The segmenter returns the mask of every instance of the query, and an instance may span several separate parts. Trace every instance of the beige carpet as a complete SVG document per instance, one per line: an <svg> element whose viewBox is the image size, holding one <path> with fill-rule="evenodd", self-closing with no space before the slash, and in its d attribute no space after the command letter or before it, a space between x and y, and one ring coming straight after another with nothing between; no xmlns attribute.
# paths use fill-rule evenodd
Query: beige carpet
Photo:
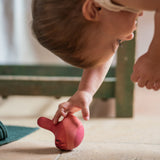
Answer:
<svg viewBox="0 0 160 160"><path fill-rule="evenodd" d="M156 105L152 105L149 110L148 106L145 113L144 105L148 105L147 98L145 101L144 96L148 95L150 96L149 92L146 94L141 95L141 99L138 93L135 98L136 104L140 106L135 108L137 114L134 118L130 119L101 118L91 118L91 120L87 122L82 120L85 128L85 136L83 141L81 145L77 148L70 152L63 152L55 148L54 141L54 136L50 133L42 129L41 129L26 137L16 142L11 143L0 147L0 160L9 160L13 159L20 160L89 160L160 160L160 120L158 113L160 109L157 109L157 111L150 109L152 108L156 109L159 100L159 92L153 95L158 95L156 100L155 98L156 96L153 97L154 101L153 101ZM3 123L13 125L20 125L33 127L37 126L36 123L36 119L40 116L46 116L51 118L55 112L57 105L68 98L62 98L57 100L52 97L30 97L14 96L9 98L6 100L0 100L0 119ZM142 99L143 97L143 101L140 101ZM141 89L139 93L141 93Z"/></svg>

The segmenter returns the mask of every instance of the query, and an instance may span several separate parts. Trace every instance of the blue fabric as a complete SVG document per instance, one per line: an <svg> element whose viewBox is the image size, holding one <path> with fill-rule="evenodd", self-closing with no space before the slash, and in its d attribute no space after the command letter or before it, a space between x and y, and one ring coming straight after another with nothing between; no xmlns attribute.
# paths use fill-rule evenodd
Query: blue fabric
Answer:
<svg viewBox="0 0 160 160"><path fill-rule="evenodd" d="M0 146L20 139L33 132L37 130L38 128L25 127L17 126L7 126L3 125L3 124L0 120Z"/></svg>
<svg viewBox="0 0 160 160"><path fill-rule="evenodd" d="M0 120L0 141L6 139L8 137L8 133L7 129Z"/></svg>

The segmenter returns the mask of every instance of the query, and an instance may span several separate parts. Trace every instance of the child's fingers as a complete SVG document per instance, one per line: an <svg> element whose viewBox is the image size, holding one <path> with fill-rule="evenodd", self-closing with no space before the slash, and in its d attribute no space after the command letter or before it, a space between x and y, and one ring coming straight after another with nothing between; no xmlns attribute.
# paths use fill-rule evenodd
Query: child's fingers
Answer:
<svg viewBox="0 0 160 160"><path fill-rule="evenodd" d="M82 113L84 120L89 120L90 115L89 114L89 107L86 107L82 108Z"/></svg>
<svg viewBox="0 0 160 160"><path fill-rule="evenodd" d="M61 116L66 117L67 116L68 106L68 104L67 106L64 102L63 104L60 104L56 113L53 119L53 123L56 124L57 124L59 119Z"/></svg>
<svg viewBox="0 0 160 160"><path fill-rule="evenodd" d="M61 116L60 112L58 111L57 111L53 119L53 123L56 124L57 124L59 119Z"/></svg>
<svg viewBox="0 0 160 160"><path fill-rule="evenodd" d="M156 81L154 84L153 89L156 91L160 89L160 81Z"/></svg>
<svg viewBox="0 0 160 160"><path fill-rule="evenodd" d="M155 82L150 81L148 83L147 81L146 88L149 89L153 89L154 83Z"/></svg>
<svg viewBox="0 0 160 160"><path fill-rule="evenodd" d="M157 90L159 90L160 88L160 81L158 81L157 84Z"/></svg>
<svg viewBox="0 0 160 160"><path fill-rule="evenodd" d="M131 80L134 82L138 82L139 78L139 77L134 71L131 76Z"/></svg>
<svg viewBox="0 0 160 160"><path fill-rule="evenodd" d="M148 80L143 78L140 78L138 81L138 86L140 87L144 87L147 83Z"/></svg>

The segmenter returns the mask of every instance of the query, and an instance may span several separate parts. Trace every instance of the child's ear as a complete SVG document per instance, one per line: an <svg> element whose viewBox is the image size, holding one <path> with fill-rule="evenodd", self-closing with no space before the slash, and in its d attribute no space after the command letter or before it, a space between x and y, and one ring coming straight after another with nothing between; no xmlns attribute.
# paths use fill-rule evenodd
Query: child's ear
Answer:
<svg viewBox="0 0 160 160"><path fill-rule="evenodd" d="M87 20L92 21L98 21L99 19L99 17L100 13L99 13L101 9L101 6L97 3L93 1L95 0L86 0L83 5L82 9L83 15Z"/></svg>

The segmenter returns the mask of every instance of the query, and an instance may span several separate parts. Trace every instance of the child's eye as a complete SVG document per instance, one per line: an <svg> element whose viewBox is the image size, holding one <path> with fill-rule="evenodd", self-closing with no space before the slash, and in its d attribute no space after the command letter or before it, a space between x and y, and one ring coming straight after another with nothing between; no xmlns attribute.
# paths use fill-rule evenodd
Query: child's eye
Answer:
<svg viewBox="0 0 160 160"><path fill-rule="evenodd" d="M119 45L123 44L122 43L122 40L117 40Z"/></svg>
<svg viewBox="0 0 160 160"><path fill-rule="evenodd" d="M119 39L117 40L120 45L122 41L122 40Z"/></svg>

